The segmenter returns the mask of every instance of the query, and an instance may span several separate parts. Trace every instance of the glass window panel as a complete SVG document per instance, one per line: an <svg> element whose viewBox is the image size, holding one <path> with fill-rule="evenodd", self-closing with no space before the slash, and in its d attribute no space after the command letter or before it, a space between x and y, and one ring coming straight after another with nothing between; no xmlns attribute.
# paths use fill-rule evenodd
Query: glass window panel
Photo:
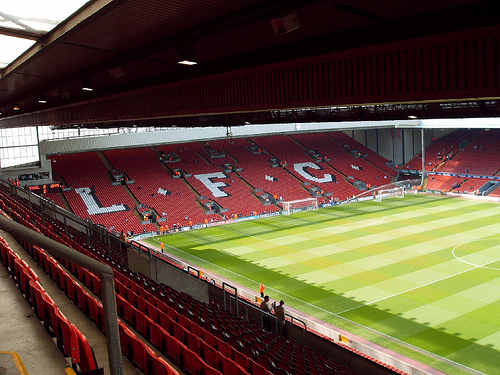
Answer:
<svg viewBox="0 0 500 375"><path fill-rule="evenodd" d="M89 0L26 0L18 0L14 1L0 0L0 26L17 30L23 29L29 31L48 32L88 2ZM13 61L36 42L35 41L11 36L0 35L0 69L3 68Z"/></svg>

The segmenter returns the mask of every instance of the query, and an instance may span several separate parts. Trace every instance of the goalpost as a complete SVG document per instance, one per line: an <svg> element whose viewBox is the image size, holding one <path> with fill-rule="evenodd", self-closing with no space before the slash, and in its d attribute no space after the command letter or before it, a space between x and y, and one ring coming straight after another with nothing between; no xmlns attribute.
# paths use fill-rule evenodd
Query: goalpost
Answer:
<svg viewBox="0 0 500 375"><path fill-rule="evenodd" d="M376 191L375 200L375 201L380 202L384 199L389 198L404 198L405 194L405 188L402 186L398 186L388 189L381 189Z"/></svg>
<svg viewBox="0 0 500 375"><path fill-rule="evenodd" d="M283 212L281 213L288 215L292 213L302 211L309 210L318 209L318 202L317 198L306 198L302 199L284 202L282 203L283 207Z"/></svg>

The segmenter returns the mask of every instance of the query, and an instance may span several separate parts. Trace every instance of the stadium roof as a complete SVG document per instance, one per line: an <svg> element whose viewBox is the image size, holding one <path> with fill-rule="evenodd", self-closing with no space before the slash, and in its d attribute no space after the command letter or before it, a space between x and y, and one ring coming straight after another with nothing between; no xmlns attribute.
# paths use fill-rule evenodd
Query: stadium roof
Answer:
<svg viewBox="0 0 500 375"><path fill-rule="evenodd" d="M500 79L500 20L495 10L496 0L427 0L411 1L389 0L238 0L187 0L165 1L135 0L91 0L47 33L27 24L49 16L28 14L12 19L3 11L0 16L18 28L0 27L0 34L34 39L35 43L0 71L0 127L36 125L103 127L128 126L202 126L286 122L381 120L417 118L499 117ZM195 59L198 65L188 66L177 64L182 59Z"/></svg>

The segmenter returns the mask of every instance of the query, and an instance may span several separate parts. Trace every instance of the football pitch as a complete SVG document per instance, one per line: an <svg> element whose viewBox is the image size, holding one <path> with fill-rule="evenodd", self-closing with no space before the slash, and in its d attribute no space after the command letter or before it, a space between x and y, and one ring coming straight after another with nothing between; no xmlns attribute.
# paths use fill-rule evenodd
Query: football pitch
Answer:
<svg viewBox="0 0 500 375"><path fill-rule="evenodd" d="M187 261L256 291L261 282L267 286L266 292L275 300L285 299L287 305L381 345L451 374L482 373L496 375L500 373L500 204L431 195L408 195L403 199L388 199L381 202L367 201L299 213L208 228L148 239L151 245L158 247L159 241L164 242L166 251Z"/></svg>

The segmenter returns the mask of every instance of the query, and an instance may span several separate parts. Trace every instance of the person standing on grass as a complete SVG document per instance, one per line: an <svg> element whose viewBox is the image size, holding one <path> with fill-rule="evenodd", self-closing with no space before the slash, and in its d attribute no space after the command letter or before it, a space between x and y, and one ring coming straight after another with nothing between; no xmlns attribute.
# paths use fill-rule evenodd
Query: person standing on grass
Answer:
<svg viewBox="0 0 500 375"><path fill-rule="evenodd" d="M270 297L266 295L263 300L261 304L261 308L264 313L262 319L263 328L272 331L271 318L269 314L271 313L272 309L272 305L270 301Z"/></svg>
<svg viewBox="0 0 500 375"><path fill-rule="evenodd" d="M279 305L274 308L275 313L278 323L278 332L280 335L284 335L285 328L286 322L286 315L284 307L284 300L281 300L279 304Z"/></svg>
<svg viewBox="0 0 500 375"><path fill-rule="evenodd" d="M261 298L264 298L265 285L261 283L260 286L260 292Z"/></svg>

